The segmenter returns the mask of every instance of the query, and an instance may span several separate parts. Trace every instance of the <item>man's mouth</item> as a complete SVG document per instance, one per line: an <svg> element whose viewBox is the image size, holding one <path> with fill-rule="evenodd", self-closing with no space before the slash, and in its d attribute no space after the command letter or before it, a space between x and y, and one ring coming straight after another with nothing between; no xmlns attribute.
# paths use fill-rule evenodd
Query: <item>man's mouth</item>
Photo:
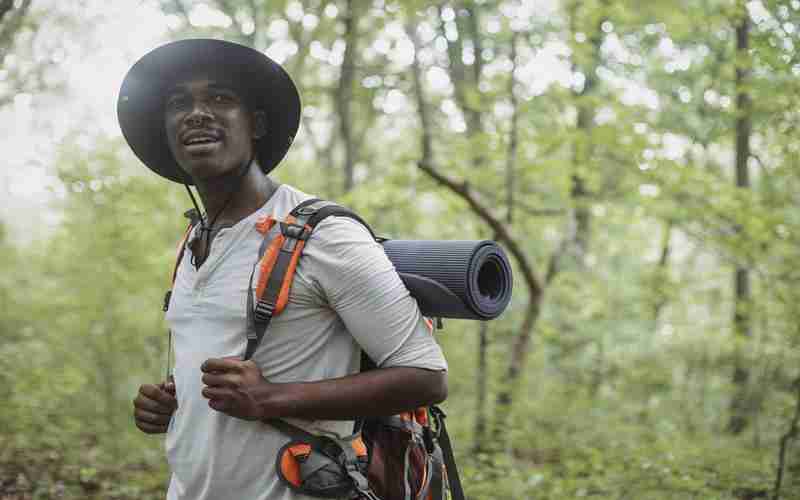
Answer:
<svg viewBox="0 0 800 500"><path fill-rule="evenodd" d="M200 137L202 138L198 138L190 139L184 142L184 146L185 145L206 144L218 141L214 138L208 137Z"/></svg>
<svg viewBox="0 0 800 500"><path fill-rule="evenodd" d="M192 131L185 134L182 139L182 143L184 147L191 151L201 152L206 150L220 142L220 134L208 131Z"/></svg>

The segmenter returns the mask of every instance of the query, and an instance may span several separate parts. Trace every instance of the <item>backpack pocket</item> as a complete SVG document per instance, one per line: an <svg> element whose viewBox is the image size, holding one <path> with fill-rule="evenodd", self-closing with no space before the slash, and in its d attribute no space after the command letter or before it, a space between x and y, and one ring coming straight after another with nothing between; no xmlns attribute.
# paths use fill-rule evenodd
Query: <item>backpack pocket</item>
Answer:
<svg viewBox="0 0 800 500"><path fill-rule="evenodd" d="M377 496L383 500L437 500L445 498L445 472L440 450L425 419L419 411L414 413L409 412L394 416L365 420L362 433L369 450L369 467L367 473L370 486Z"/></svg>
<svg viewBox="0 0 800 500"><path fill-rule="evenodd" d="M353 486L360 482L366 488L366 472L368 463L367 450L360 436L355 435L353 439L339 440L317 437L313 441L301 440L290 441L280 449L276 461L276 471L281 480L291 489L306 495L322 498L352 498L356 490Z"/></svg>

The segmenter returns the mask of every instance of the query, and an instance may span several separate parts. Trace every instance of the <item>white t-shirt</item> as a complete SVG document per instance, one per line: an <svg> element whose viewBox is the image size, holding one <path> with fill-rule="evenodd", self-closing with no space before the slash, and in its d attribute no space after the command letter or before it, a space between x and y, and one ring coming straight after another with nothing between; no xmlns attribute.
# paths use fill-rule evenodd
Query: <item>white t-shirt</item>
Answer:
<svg viewBox="0 0 800 500"><path fill-rule="evenodd" d="M248 326L246 312L248 282L264 236L255 229L256 222L268 214L281 220L298 204L311 196L282 184L264 206L231 228L222 229L213 241L207 259L197 271L191 263L191 252L188 247L178 270L167 318L173 335L178 408L171 421L166 440L167 457L172 473L167 500L309 500L280 483L274 465L278 450L290 439L265 423L237 419L211 409L203 396L200 366L207 358L244 355ZM346 217L329 217L316 227L299 260L286 309L273 319L253 359L270 382L314 381L348 375L359 371L360 347L381 367L400 366L446 370L446 363L417 306L381 248L362 225ZM287 420L312 432L334 432L344 437L352 432L353 422L291 419Z"/></svg>

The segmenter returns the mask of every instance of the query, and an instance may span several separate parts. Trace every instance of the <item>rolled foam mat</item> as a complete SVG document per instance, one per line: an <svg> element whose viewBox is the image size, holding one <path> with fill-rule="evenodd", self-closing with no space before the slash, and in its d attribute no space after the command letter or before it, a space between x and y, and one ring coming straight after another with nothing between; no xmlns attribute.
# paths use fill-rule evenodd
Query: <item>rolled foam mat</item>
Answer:
<svg viewBox="0 0 800 500"><path fill-rule="evenodd" d="M437 240L387 240L382 243L385 251L412 295L416 299L423 314L432 317L483 320L494 319L504 311L510 300L512 289L512 271L507 256L500 246L490 240L445 241Z"/></svg>

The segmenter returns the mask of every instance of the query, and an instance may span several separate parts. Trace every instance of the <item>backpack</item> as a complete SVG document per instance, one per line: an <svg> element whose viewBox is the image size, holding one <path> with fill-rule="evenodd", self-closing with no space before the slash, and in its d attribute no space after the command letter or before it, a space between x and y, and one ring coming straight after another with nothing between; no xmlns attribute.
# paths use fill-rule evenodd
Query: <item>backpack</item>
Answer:
<svg viewBox="0 0 800 500"><path fill-rule="evenodd" d="M279 450L275 463L276 473L288 487L300 493L316 497L379 500L447 500L449 490L453 500L463 500L464 496L442 410L435 405L416 409L392 416L357 419L352 436L341 438L312 434L283 420L271 419L266 422L288 436L291 440ZM386 239L377 237L368 224L352 211L330 202L318 199L310 199L298 204L282 222L269 216L257 221L257 230L265 236L258 253L258 262L250 276L247 304L248 333L244 359L250 359L260 343L273 317L279 315L287 304L294 273L306 242L318 224L331 215L348 217L362 224L377 242L382 243ZM176 262L172 275L173 284L188 241L196 220L187 212L192 221L179 245ZM376 369L375 365L362 350L361 371ZM168 310L171 294L171 289L165 294L163 311ZM273 239L267 236L276 223L281 230ZM171 355L171 333L167 363ZM256 267L260 271L255 283Z"/></svg>

